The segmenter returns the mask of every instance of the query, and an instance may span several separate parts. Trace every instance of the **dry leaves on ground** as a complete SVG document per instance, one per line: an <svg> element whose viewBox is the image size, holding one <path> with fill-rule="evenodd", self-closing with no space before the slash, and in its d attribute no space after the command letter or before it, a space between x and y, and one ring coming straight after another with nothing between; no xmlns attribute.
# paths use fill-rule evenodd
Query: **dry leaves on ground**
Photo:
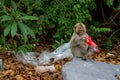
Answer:
<svg viewBox="0 0 120 80"><path fill-rule="evenodd" d="M48 72L39 73L35 71L35 66L34 66L27 64L23 64L23 63L18 61L15 57L16 56L12 55L8 57L6 55L2 56L0 52L0 59L1 57L4 61L4 71L1 71L0 74L0 80L61 80L61 71L62 65L71 60L71 58L66 58L58 61L54 63L54 64L56 71L54 72L46 71ZM100 54L95 54L91 56L93 60L94 59L96 61L100 61L109 63L113 64L117 64L120 65L120 55L113 57L112 57L105 52L102 51ZM116 55L114 50L110 53L112 53ZM120 76L118 76L118 80L120 80ZM52 63L51 65L53 65Z"/></svg>
<svg viewBox="0 0 120 80"><path fill-rule="evenodd" d="M43 73L39 73L35 71L35 66L30 65L28 64L24 64L21 62L17 61L17 60L13 55L9 57L5 57L3 58L4 62L4 71L1 71L0 74L0 80L61 80L61 69L62 65L66 63L66 62L71 60L70 58L66 58L58 61L54 63L56 71L55 72L51 72L49 71Z"/></svg>

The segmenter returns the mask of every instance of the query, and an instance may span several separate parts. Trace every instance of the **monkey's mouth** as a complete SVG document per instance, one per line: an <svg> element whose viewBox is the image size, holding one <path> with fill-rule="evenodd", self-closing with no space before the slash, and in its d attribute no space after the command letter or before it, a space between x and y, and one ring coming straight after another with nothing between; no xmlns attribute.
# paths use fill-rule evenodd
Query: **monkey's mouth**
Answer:
<svg viewBox="0 0 120 80"><path fill-rule="evenodd" d="M80 35L83 35L85 33L83 32L85 31L82 30L78 31L79 36Z"/></svg>

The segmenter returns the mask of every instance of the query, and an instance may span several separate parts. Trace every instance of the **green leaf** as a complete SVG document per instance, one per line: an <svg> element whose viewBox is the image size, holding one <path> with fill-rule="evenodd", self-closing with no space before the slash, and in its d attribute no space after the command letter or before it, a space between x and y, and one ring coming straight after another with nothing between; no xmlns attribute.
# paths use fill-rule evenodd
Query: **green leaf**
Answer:
<svg viewBox="0 0 120 80"><path fill-rule="evenodd" d="M119 10L120 12L120 3L117 8L117 10Z"/></svg>
<svg viewBox="0 0 120 80"><path fill-rule="evenodd" d="M5 36L1 35L0 38L0 44L3 44L4 46L5 42Z"/></svg>
<svg viewBox="0 0 120 80"><path fill-rule="evenodd" d="M107 48L111 48L113 44L112 40L113 39L109 38L108 39L105 43L105 47Z"/></svg>
<svg viewBox="0 0 120 80"><path fill-rule="evenodd" d="M26 43L28 41L27 34L27 32L26 25L20 22L18 22L19 27L23 36L23 39Z"/></svg>
<svg viewBox="0 0 120 80"><path fill-rule="evenodd" d="M17 6L15 2L12 0L11 0L11 4L14 10L17 10Z"/></svg>
<svg viewBox="0 0 120 80"><path fill-rule="evenodd" d="M35 38L35 34L32 29L31 29L26 25L27 30L29 34L32 38Z"/></svg>
<svg viewBox="0 0 120 80"><path fill-rule="evenodd" d="M23 53L26 53L27 51L27 50L23 44L22 46L20 46L15 50L17 54L19 50L21 52Z"/></svg>
<svg viewBox="0 0 120 80"><path fill-rule="evenodd" d="M12 19L11 16L6 15L2 15L4 16L1 16L1 21L8 21Z"/></svg>
<svg viewBox="0 0 120 80"><path fill-rule="evenodd" d="M109 7L112 6L113 6L114 0L105 0L108 7L109 5Z"/></svg>
<svg viewBox="0 0 120 80"><path fill-rule="evenodd" d="M11 27L11 36L14 37L16 35L17 31L17 26L16 22L13 22L12 26Z"/></svg>
<svg viewBox="0 0 120 80"><path fill-rule="evenodd" d="M34 16L23 16L18 19L29 20L38 20L38 18Z"/></svg>
<svg viewBox="0 0 120 80"><path fill-rule="evenodd" d="M2 8L3 12L7 14L7 10L3 5L5 4L2 4L3 8L3 10Z"/></svg>
<svg viewBox="0 0 120 80"><path fill-rule="evenodd" d="M20 13L17 9L16 11L13 11L11 12L13 16L13 17L16 19L14 20L19 19L20 15Z"/></svg>
<svg viewBox="0 0 120 80"><path fill-rule="evenodd" d="M11 24L9 24L4 30L4 36L7 36L9 33L10 32Z"/></svg>

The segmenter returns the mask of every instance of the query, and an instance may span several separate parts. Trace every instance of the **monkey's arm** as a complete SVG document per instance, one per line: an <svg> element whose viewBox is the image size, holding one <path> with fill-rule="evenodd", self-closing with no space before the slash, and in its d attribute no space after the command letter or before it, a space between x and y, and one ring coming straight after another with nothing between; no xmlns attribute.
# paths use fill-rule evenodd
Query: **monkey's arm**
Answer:
<svg viewBox="0 0 120 80"><path fill-rule="evenodd" d="M79 46L86 46L85 39L83 38L78 38L74 37L75 38L71 41L71 45L72 47Z"/></svg>

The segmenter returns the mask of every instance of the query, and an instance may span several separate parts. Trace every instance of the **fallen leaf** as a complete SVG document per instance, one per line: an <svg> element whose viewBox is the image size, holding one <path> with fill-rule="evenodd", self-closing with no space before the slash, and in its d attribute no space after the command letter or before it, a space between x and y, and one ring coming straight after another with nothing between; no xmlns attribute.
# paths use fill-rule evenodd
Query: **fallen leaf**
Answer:
<svg viewBox="0 0 120 80"><path fill-rule="evenodd" d="M14 77L18 80L24 80L24 79L21 75L17 75Z"/></svg>

